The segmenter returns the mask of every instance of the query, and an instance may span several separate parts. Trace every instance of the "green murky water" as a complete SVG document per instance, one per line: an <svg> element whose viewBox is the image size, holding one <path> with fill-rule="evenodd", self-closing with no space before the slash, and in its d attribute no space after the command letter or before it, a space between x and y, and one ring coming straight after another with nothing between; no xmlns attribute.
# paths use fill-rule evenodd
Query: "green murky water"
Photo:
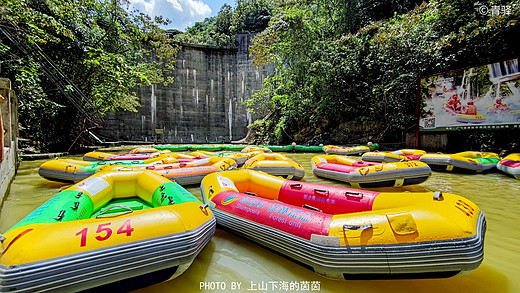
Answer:
<svg viewBox="0 0 520 293"><path fill-rule="evenodd" d="M324 292L441 292L470 293L520 292L520 222L520 181L497 172L493 173L471 175L434 172L429 180L419 185L408 187L376 189L382 191L442 191L461 195L476 203L485 213L488 227L485 242L485 260L478 269L471 274L447 279L357 281L341 281L331 280L321 277L301 266L253 243L218 229L213 238L184 274L173 280L136 291L141 292ZM38 176L38 167L44 160L22 162L11 188L11 192L3 206L0 215L0 232L4 232L60 190L65 184L52 182ZM303 165L307 171L304 181L342 186L343 184L315 177L310 166L310 159L316 154L287 154L292 158ZM200 186L186 188L200 199Z"/></svg>

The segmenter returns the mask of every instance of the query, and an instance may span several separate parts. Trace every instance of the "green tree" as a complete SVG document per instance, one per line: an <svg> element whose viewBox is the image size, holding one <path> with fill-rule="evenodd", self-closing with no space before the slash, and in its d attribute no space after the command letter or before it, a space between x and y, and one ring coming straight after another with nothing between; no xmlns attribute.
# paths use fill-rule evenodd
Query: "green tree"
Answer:
<svg viewBox="0 0 520 293"><path fill-rule="evenodd" d="M235 38L237 34L250 33L256 33L260 32L266 28L272 15L272 10L274 6L274 0L239 0L235 8L227 4L222 6L217 16L204 19L202 22L197 22L184 33L175 35L174 39L178 42L189 44L194 44L216 46L235 46Z"/></svg>
<svg viewBox="0 0 520 293"><path fill-rule="evenodd" d="M263 89L254 95L248 104L253 110L266 109L268 117L262 124L262 133L278 142L293 140L304 142L311 140L315 143L355 143L384 139L402 141L402 133L413 128L416 122L417 79L422 76L516 56L516 42L513 37L519 33L518 22L520 11L515 9L510 15L483 15L478 12L478 4L459 5L452 1L429 1L417 6L415 1L391 1L390 7L385 1L309 0L305 1L279 1L267 28L254 38L251 50L255 65L260 66L270 63L276 64L275 75L265 80ZM517 8L520 1L508 1L506 5Z"/></svg>
<svg viewBox="0 0 520 293"><path fill-rule="evenodd" d="M72 1L54 0L0 0L0 26L11 32L15 39L28 48L30 52L37 52L38 48L69 78L79 87L98 113L102 115L108 111L122 110L135 111L139 105L136 91L138 87L161 83L166 84L173 82L172 73L178 48L157 25L167 22L161 18L152 19L146 15L138 12L129 13L122 7L127 1L118 1L76 0ZM40 147L47 150L61 148L70 141L78 129L71 130L71 125L79 125L78 112L66 98L58 92L56 83L48 76L44 75L45 68L41 68L41 56L34 54L26 55L4 36L0 35L0 58L3 73L13 81L20 101L20 120L26 134L41 143Z"/></svg>

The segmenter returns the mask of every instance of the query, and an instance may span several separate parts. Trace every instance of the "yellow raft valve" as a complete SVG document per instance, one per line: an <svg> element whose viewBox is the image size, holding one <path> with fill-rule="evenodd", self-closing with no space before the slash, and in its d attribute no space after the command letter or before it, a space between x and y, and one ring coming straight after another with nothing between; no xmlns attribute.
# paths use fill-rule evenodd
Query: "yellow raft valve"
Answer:
<svg viewBox="0 0 520 293"><path fill-rule="evenodd" d="M438 200L439 201L443 200L442 192L440 191L436 191L435 193L434 191L433 198L434 200Z"/></svg>

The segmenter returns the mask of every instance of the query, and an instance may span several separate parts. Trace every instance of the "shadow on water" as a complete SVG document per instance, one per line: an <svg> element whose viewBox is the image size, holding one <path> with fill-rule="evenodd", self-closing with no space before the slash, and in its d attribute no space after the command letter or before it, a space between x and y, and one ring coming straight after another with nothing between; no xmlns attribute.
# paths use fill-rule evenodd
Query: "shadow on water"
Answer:
<svg viewBox="0 0 520 293"><path fill-rule="evenodd" d="M482 265L474 273L464 276L457 276L445 279L398 280L344 281L326 281L321 283L321 291L326 292L384 292L388 293L397 292L431 292L476 293L509 292L509 283L507 277L503 274L489 267Z"/></svg>
<svg viewBox="0 0 520 293"><path fill-rule="evenodd" d="M178 278L165 283L155 285L134 292L249 292L253 291L274 292L280 292L280 282L299 282L306 281L310 282L319 281L319 292L421 292L486 293L509 292L509 280L505 275L485 265L481 265L478 269L469 275L459 276L444 279L364 280L334 280L323 277L304 267L269 250L259 246L247 240L218 229L213 239L197 258L190 269ZM240 290L230 288L233 283L240 283ZM294 292L308 292L312 290L288 290ZM256 290L262 286L268 290Z"/></svg>

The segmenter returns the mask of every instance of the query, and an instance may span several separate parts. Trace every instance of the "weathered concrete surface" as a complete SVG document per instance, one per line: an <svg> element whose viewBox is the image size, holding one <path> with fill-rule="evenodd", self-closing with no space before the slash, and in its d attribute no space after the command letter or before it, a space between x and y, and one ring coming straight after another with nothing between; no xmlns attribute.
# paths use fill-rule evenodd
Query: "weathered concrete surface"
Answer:
<svg viewBox="0 0 520 293"><path fill-rule="evenodd" d="M425 132L419 134L419 149L427 150L433 152L448 152L448 144L449 140L448 138L448 134L444 132Z"/></svg>
<svg viewBox="0 0 520 293"><path fill-rule="evenodd" d="M70 154L67 152L62 152L58 153L51 153L31 154L23 154L19 157L21 157L23 161L28 161L44 159L51 159L59 157L67 156Z"/></svg>
<svg viewBox="0 0 520 293"><path fill-rule="evenodd" d="M254 92L263 86L263 81L273 70L272 66L261 70L253 66L248 49L253 35L238 35L236 48L218 48L205 46L183 45L177 56L177 68L174 74L175 82L167 87L159 85L148 88L140 88L138 91L141 107L137 113L121 112L108 115L106 128L98 132L101 136L111 140L127 140L173 143L200 143L216 141L222 141L227 142L240 139L246 135L248 124L252 122L252 118L242 103L251 97Z"/></svg>
<svg viewBox="0 0 520 293"><path fill-rule="evenodd" d="M0 208L2 205L3 201L9 190L10 185L15 175L18 164L17 156L18 120L18 107L16 95L11 90L10 81L4 78L0 78L0 94L2 97L3 102L0 102L2 126L5 131L3 138L3 146L0 150L3 154L2 159L0 162Z"/></svg>

